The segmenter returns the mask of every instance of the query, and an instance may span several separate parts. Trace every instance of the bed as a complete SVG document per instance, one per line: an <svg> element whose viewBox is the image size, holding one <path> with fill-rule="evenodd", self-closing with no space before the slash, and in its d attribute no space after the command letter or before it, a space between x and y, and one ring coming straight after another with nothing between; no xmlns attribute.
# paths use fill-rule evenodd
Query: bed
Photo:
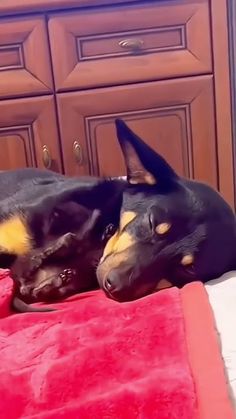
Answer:
<svg viewBox="0 0 236 419"><path fill-rule="evenodd" d="M180 290L176 288L166 289L133 302L120 304L107 298L101 290L76 295L56 305L57 311L48 313L36 313L14 314L9 307L13 291L13 283L8 271L1 270L0 278L0 417L13 419L20 418L32 418L49 419L53 418L112 419L230 419L235 417L236 340L234 335L236 284L236 272L229 273L221 278L204 285L199 282L192 283Z"/></svg>
<svg viewBox="0 0 236 419"><path fill-rule="evenodd" d="M228 382L230 395L235 409L236 407L236 270L228 273L219 278L208 282L205 287L209 297L209 301L214 314L215 323L219 339L219 343L224 363L224 365Z"/></svg>

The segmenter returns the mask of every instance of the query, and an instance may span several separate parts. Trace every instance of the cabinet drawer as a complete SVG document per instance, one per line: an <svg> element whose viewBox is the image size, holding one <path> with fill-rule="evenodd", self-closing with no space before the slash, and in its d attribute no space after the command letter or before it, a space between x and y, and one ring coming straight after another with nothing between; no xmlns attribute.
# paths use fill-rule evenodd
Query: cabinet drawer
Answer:
<svg viewBox="0 0 236 419"><path fill-rule="evenodd" d="M86 92L64 93L58 95L62 147L65 171L70 175L83 175L90 174L106 176L118 176L126 174L122 156L115 133L114 119L118 117L126 120L131 128L166 159L180 175L205 181L217 188L218 183L213 90L212 76L206 76L192 77L124 86L95 89Z"/></svg>
<svg viewBox="0 0 236 419"><path fill-rule="evenodd" d="M208 0L168 0L170 1L154 2L141 5L119 6L83 10L71 13L52 15L49 20L49 30L55 79L57 91L61 91L74 88L81 88L119 84L203 73L211 72L211 56L210 33Z"/></svg>
<svg viewBox="0 0 236 419"><path fill-rule="evenodd" d="M54 100L52 96L43 96L39 97L5 100L0 103L0 170L14 169L25 167L34 167L45 168L57 171L62 171L58 140L57 124L56 120Z"/></svg>
<svg viewBox="0 0 236 419"><path fill-rule="evenodd" d="M84 7L98 5L103 5L111 3L111 0L49 0L25 0L21 1L17 0L0 0L0 14L6 14L24 12L30 12L50 10L68 8L80 7ZM140 0L113 0L112 3L115 3L136 2Z"/></svg>
<svg viewBox="0 0 236 419"><path fill-rule="evenodd" d="M0 97L7 97L50 92L52 88L52 80L49 51L47 42L46 25L43 17L35 17L25 18L17 18L2 19L0 23Z"/></svg>

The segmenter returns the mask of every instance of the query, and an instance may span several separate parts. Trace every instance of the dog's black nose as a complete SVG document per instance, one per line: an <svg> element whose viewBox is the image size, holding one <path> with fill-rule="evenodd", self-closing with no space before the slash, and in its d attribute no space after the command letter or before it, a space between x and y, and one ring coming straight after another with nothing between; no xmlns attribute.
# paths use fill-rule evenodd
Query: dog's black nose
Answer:
<svg viewBox="0 0 236 419"><path fill-rule="evenodd" d="M131 300L134 292L133 288L130 283L129 279L131 275L130 271L126 270L126 271L121 273L121 272L115 269L111 271L110 271L109 275L104 280L102 286L105 292L108 296L109 297L114 299L118 301L127 301Z"/></svg>
<svg viewBox="0 0 236 419"><path fill-rule="evenodd" d="M110 294L112 294L118 292L123 288L122 285L120 276L117 270L112 270L107 277L104 282L104 287L106 291Z"/></svg>
<svg viewBox="0 0 236 419"><path fill-rule="evenodd" d="M115 282L114 277L115 276L111 275L107 278L106 279L104 285L106 289L108 292L112 292L116 287L116 286Z"/></svg>

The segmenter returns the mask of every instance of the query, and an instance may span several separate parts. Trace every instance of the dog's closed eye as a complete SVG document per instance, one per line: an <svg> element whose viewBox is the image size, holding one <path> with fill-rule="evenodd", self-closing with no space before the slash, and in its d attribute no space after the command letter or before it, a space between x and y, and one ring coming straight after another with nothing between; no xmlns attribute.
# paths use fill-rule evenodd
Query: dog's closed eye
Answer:
<svg viewBox="0 0 236 419"><path fill-rule="evenodd" d="M158 217L159 219L158 220L155 212L151 212L149 215L149 221L150 229L155 233L159 235L163 235L167 233L170 229L172 224L167 221L159 222L161 221L159 217ZM162 219L164 218L164 214L162 214Z"/></svg>

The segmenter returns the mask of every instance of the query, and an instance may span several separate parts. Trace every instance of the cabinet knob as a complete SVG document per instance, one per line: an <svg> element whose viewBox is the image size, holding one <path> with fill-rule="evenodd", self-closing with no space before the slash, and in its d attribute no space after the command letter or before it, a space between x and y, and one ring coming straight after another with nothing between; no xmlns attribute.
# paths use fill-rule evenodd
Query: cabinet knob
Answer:
<svg viewBox="0 0 236 419"><path fill-rule="evenodd" d="M83 156L82 149L78 141L74 141L73 146L73 152L75 160L78 165L82 165L83 161Z"/></svg>
<svg viewBox="0 0 236 419"><path fill-rule="evenodd" d="M139 49L143 46L144 42L143 40L139 39L129 38L131 39L125 39L120 41L119 44L120 47L126 49L135 50Z"/></svg>
<svg viewBox="0 0 236 419"><path fill-rule="evenodd" d="M48 148L46 145L43 145L42 150L42 158L44 166L46 169L50 169L52 164L52 160L49 149Z"/></svg>

